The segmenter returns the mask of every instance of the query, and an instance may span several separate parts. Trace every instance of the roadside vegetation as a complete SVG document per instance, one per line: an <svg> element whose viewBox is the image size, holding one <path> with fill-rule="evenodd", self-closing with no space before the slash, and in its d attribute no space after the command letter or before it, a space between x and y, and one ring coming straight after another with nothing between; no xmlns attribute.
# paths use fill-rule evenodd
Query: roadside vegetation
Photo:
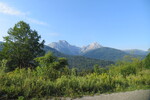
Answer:
<svg viewBox="0 0 150 100"><path fill-rule="evenodd" d="M93 69L87 71L87 70L78 71L76 68L69 68L68 65L67 59L62 57L56 57L50 52L46 53L45 55L41 56L43 52L42 49L44 41L39 43L40 36L36 32L31 30L28 24L24 22L18 22L15 26L10 32L9 36L6 38L6 43L3 44L3 48L4 47L0 53L0 100L11 99L25 100L32 99L44 99L56 97L79 97L85 95L91 95L105 93L110 93L115 92L132 90L141 89L150 89L150 54L147 55L145 59L142 60L128 56L124 57L124 60L118 62L104 68L98 65L93 66ZM36 51L32 51L33 48L36 48ZM34 47L30 44L35 43ZM16 29L22 29L19 31ZM30 34L24 34L26 33L32 33ZM37 38L33 37L36 36ZM22 33L22 35L19 34Z"/></svg>

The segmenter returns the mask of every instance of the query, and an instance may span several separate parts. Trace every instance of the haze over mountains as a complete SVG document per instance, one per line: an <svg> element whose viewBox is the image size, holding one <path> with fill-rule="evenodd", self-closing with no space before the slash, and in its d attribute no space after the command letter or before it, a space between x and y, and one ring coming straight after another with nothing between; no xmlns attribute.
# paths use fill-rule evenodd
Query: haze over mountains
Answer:
<svg viewBox="0 0 150 100"><path fill-rule="evenodd" d="M148 54L149 53L148 51L144 51L136 49L126 50L119 50L114 48L106 47L103 46L96 42L90 44L86 46L80 47L75 46L70 44L66 41L65 40L61 40L57 42L53 42L48 45L49 46L52 48L53 48L62 53L69 55L81 55L87 57L99 59L108 60L116 60L121 58L126 55L139 55L144 56ZM116 59L113 59L114 58Z"/></svg>
<svg viewBox="0 0 150 100"><path fill-rule="evenodd" d="M130 49L128 50L122 50L125 52L130 54L141 55L148 55L146 54L150 53L150 51L146 51L135 49Z"/></svg>

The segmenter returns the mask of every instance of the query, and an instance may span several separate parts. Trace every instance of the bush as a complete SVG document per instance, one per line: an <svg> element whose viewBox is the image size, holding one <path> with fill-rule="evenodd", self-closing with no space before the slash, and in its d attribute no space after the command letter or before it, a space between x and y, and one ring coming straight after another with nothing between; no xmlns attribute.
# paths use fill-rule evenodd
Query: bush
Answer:
<svg viewBox="0 0 150 100"><path fill-rule="evenodd" d="M144 61L145 67L146 68L150 69L150 52L146 57Z"/></svg>
<svg viewBox="0 0 150 100"><path fill-rule="evenodd" d="M80 71L78 75L75 68L70 70L70 69L66 67L63 69L59 70L53 69L50 65L46 66L40 66L34 69L29 69L31 68L25 69L26 68L20 69L18 68L11 72L6 72L1 69L0 80L0 99L14 99L27 100L33 98L45 98L49 99L51 97L59 97L66 96L73 97L85 95L89 95L97 93L104 93L109 92L122 91L131 89L135 89L150 88L150 69L141 69L141 61L137 60L133 62L129 62L125 63L125 62L119 64L113 65L105 72L103 73L92 72L85 75L80 76Z"/></svg>

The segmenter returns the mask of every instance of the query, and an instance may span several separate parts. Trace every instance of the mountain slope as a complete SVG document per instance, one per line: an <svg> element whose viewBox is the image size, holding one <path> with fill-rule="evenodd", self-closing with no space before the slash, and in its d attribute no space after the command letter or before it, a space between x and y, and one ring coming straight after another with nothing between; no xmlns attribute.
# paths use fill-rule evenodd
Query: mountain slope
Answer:
<svg viewBox="0 0 150 100"><path fill-rule="evenodd" d="M99 60L99 59L88 58L81 56L71 56L66 58L68 58L69 67L70 65L71 69L73 67L80 69L93 69L93 66L96 64L100 65L101 67L105 67L109 65L114 64L114 62L112 61Z"/></svg>
<svg viewBox="0 0 150 100"><path fill-rule="evenodd" d="M66 57L68 60L69 66L70 68L74 67L80 69L92 69L95 64L97 64L103 67L107 66L111 64L113 64L115 63L111 61L107 61L96 59L88 58L81 56L76 56L66 55L62 53L61 53L58 51L48 46L45 46L44 49L47 53L48 51L52 52L55 56L60 57Z"/></svg>
<svg viewBox="0 0 150 100"><path fill-rule="evenodd" d="M132 49L130 50L123 50L124 52L135 55L146 55L150 52L141 50L136 49Z"/></svg>
<svg viewBox="0 0 150 100"><path fill-rule="evenodd" d="M102 47L99 43L95 42L93 43L92 43L86 46L84 46L81 48L81 52L84 53L91 50L97 49Z"/></svg>
<svg viewBox="0 0 150 100"><path fill-rule="evenodd" d="M97 59L106 60L116 61L121 59L126 55L132 55L134 57L140 57L144 58L148 53L149 52L146 52L138 50L130 51L132 50L126 51L120 50L107 47L104 47L102 46L98 43L97 42L89 44L89 45L83 47L79 47L71 45L66 41L62 40L58 41L60 42L54 42L48 45L50 46L50 47L55 49L64 54L71 55L83 56L85 57Z"/></svg>
<svg viewBox="0 0 150 100"><path fill-rule="evenodd" d="M49 51L53 53L55 56L60 57L65 57L66 55L61 53L58 51L57 50L45 45L44 48L45 52L49 52Z"/></svg>
<svg viewBox="0 0 150 100"><path fill-rule="evenodd" d="M56 49L57 50L62 53L70 55L76 55L80 54L80 48L69 44L68 42L64 40L60 40L59 42L53 42L48 45L49 46L52 48Z"/></svg>
<svg viewBox="0 0 150 100"><path fill-rule="evenodd" d="M82 56L88 57L91 58L99 59L104 60L116 61L123 58L125 55L129 55L128 54L120 50L119 50L112 48L105 47L101 48L90 51L87 52L82 54Z"/></svg>
<svg viewBox="0 0 150 100"><path fill-rule="evenodd" d="M73 46L75 45L70 45L67 41L63 40L58 41L60 42L53 42L48 45L49 46L52 48L56 49L57 50L62 53L69 55L80 55L85 52L99 48L103 47L102 46L96 42L90 44L86 46L81 47Z"/></svg>

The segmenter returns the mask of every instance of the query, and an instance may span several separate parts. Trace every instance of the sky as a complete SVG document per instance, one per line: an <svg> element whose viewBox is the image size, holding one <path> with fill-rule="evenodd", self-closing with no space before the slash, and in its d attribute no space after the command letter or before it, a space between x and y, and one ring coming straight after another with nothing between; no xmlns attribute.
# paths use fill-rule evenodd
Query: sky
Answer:
<svg viewBox="0 0 150 100"><path fill-rule="evenodd" d="M46 42L45 44L48 44L52 42L56 42L60 40L65 40L74 45L82 47L89 44L93 42L97 42L103 46L115 48L120 49L135 49L148 50L150 47L150 0L0 0L0 41L3 41L3 37L8 35L7 33L8 29L13 27L16 23L22 20L29 24L32 30L36 30Z"/></svg>

